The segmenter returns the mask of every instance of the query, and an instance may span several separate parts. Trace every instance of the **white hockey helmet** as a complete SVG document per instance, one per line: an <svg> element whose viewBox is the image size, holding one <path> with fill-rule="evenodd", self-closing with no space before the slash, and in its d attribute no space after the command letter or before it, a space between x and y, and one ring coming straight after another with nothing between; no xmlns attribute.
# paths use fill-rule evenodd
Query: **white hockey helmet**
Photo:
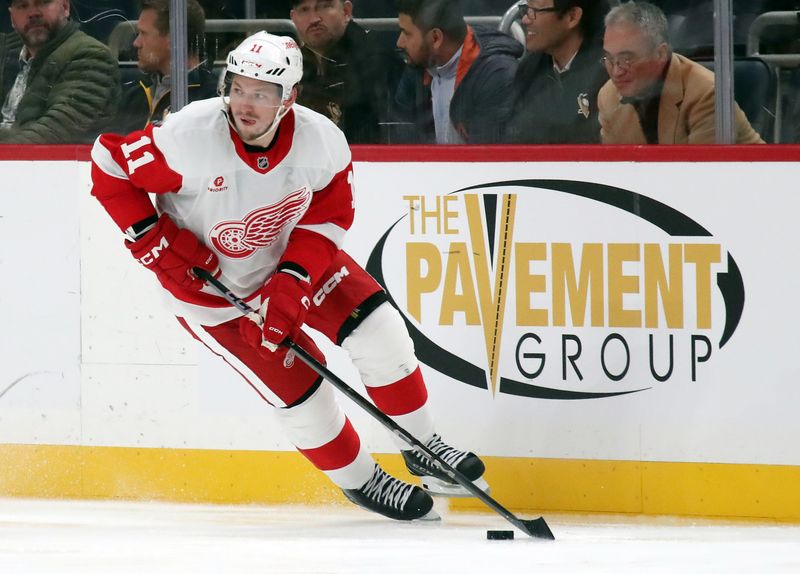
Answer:
<svg viewBox="0 0 800 574"><path fill-rule="evenodd" d="M280 85L282 89L282 101L289 100L292 88L302 79L303 71L303 61L301 51L295 40L289 37L272 35L265 31L261 31L247 38L228 54L226 72Z"/></svg>

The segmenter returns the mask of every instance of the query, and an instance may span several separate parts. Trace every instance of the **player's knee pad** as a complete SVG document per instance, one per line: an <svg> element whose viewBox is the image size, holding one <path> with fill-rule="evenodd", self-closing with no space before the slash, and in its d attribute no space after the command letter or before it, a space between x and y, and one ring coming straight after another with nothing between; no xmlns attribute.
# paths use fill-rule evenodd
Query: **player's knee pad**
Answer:
<svg viewBox="0 0 800 574"><path fill-rule="evenodd" d="M284 428L290 440L299 448L312 448L325 444L333 439L339 434L345 423L345 415L337 402L331 385L324 381L307 399L300 403L289 407L275 409L276 416Z"/></svg>
<svg viewBox="0 0 800 574"><path fill-rule="evenodd" d="M404 322L398 311L387 302L374 309L350 335L343 341L342 346L350 355L351 359L360 372L363 381L366 386L383 386L404 378L416 370L418 362L414 353L413 342L409 336Z"/></svg>

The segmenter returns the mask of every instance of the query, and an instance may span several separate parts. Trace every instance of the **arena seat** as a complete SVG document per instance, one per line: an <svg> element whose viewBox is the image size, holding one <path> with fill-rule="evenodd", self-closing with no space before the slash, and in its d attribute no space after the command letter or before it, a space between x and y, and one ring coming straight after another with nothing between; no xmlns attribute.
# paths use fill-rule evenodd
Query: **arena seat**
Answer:
<svg viewBox="0 0 800 574"><path fill-rule="evenodd" d="M768 144L774 142L774 130L776 123L778 111L777 100L777 75L775 69L768 63L759 57L743 57L734 59L734 99L745 114L753 127ZM713 71L714 67L714 60L697 60L700 64Z"/></svg>

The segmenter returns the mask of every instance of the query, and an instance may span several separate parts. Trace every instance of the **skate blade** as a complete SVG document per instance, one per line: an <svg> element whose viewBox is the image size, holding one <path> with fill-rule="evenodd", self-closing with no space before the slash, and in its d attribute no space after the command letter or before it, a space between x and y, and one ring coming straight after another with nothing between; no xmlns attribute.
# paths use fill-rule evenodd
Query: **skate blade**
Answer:
<svg viewBox="0 0 800 574"><path fill-rule="evenodd" d="M412 522L434 522L441 521L441 516L432 508L427 514L419 518L413 520Z"/></svg>
<svg viewBox="0 0 800 574"><path fill-rule="evenodd" d="M472 497L475 496L459 484L455 484L443 481L434 477L426 476L421 479L423 489L433 496L452 497L456 498L463 497ZM473 482L474 485L487 494L490 494L490 487L483 477L480 477Z"/></svg>

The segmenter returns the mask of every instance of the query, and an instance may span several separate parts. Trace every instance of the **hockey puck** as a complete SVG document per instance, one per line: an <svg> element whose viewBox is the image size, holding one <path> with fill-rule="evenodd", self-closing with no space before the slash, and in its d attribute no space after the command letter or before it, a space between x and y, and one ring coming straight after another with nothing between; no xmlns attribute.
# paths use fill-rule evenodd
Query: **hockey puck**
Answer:
<svg viewBox="0 0 800 574"><path fill-rule="evenodd" d="M514 532L511 530L487 530L487 540L514 540Z"/></svg>

